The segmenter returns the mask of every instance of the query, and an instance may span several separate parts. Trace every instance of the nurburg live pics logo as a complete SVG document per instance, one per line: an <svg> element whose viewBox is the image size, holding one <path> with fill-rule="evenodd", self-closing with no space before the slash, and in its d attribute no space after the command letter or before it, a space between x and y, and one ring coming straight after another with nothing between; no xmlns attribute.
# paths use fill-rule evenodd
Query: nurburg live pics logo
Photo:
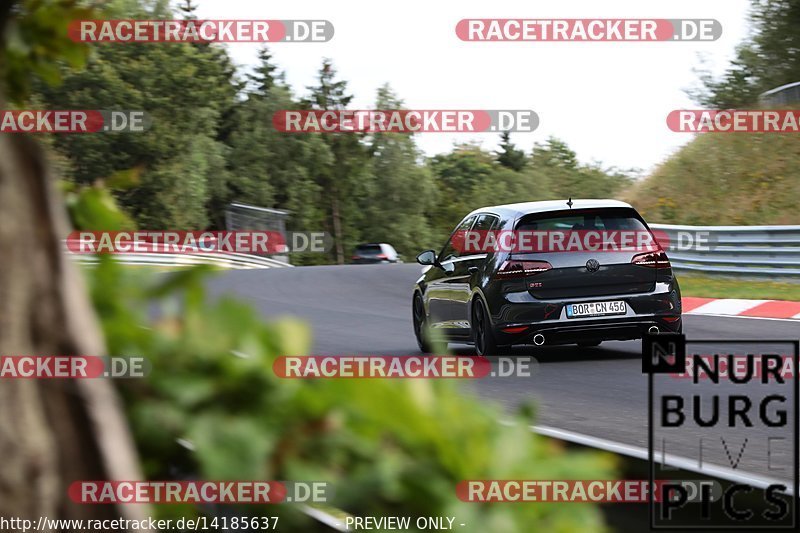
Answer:
<svg viewBox="0 0 800 533"><path fill-rule="evenodd" d="M800 388L798 374L799 340L718 340L688 341L706 348L704 353L687 353L687 342L683 334L659 333L643 337L642 370L648 375L648 435L650 483L663 483L664 497L659 501L649 500L651 529L736 530L749 529L797 529L798 497L800 486L798 467L798 395ZM669 477L668 472L678 470L669 463L679 464L684 468L699 468L700 473L716 477L722 481L722 493L715 498L709 490L700 490L699 498L689 498L685 487L654 478L657 473ZM791 346L791 356L778 351ZM682 375L692 379L672 379Z"/></svg>

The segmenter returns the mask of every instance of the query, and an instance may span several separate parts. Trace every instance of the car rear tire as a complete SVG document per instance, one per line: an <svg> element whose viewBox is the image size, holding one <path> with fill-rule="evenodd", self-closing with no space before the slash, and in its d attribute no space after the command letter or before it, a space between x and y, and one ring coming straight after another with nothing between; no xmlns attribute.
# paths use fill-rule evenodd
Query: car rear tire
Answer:
<svg viewBox="0 0 800 533"><path fill-rule="evenodd" d="M427 318L421 296L417 294L413 297L412 312L412 316L415 336L420 350L424 353L429 353L433 352L427 329Z"/></svg>
<svg viewBox="0 0 800 533"><path fill-rule="evenodd" d="M473 304L473 308L471 324L472 335L476 353L479 356L487 357L499 355L502 350L507 347L497 345L496 340L492 331L488 312L485 306L480 299L476 299Z"/></svg>

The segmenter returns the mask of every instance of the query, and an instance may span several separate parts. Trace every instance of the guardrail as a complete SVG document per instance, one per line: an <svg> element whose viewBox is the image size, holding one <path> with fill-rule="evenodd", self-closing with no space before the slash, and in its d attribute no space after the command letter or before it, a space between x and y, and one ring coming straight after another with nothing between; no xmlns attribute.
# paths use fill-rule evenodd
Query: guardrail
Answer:
<svg viewBox="0 0 800 533"><path fill-rule="evenodd" d="M758 277L780 277L800 281L800 226L702 226L651 224L651 229L663 232L670 239L668 254L673 268L679 271L691 271L709 274ZM188 254L148 253L132 253L128 254L115 254L114 258L125 264L144 264L158 266L178 266L204 264L216 265L223 268L244 269L288 267L293 265L271 258L240 253L204 253ZM76 261L89 264L98 261L94 255L74 254L68 251L65 243L65 249ZM698 235L704 239L703 243L696 243Z"/></svg>
<svg viewBox="0 0 800 533"><path fill-rule="evenodd" d="M668 254L673 268L679 270L731 276L772 277L785 277L800 281L800 226L698 226L651 224L651 229L663 232L669 237L670 243ZM696 239L692 246L688 246L688 240L701 236L708 239L698 246Z"/></svg>
<svg viewBox="0 0 800 533"><path fill-rule="evenodd" d="M781 106L788 105L800 102L800 82L794 82L773 89L760 94L759 101L762 105L773 106Z"/></svg>
<svg viewBox="0 0 800 533"><path fill-rule="evenodd" d="M289 263L266 257L246 254L209 252L210 253L188 253L184 254L164 253L132 253L122 254L118 253L113 255L114 259L122 264L160 266L166 267L199 265L203 264L232 269L258 269L282 267L293 267ZM84 264L95 264L98 260L97 256L92 254L81 254L70 252L65 246L65 252L77 262Z"/></svg>

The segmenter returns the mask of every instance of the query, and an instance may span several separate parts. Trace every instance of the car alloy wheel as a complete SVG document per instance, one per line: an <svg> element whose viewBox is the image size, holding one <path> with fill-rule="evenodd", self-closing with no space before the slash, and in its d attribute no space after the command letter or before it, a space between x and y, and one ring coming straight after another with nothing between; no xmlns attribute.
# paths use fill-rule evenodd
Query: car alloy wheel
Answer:
<svg viewBox="0 0 800 533"><path fill-rule="evenodd" d="M483 303L479 300L475 300L473 307L472 334L476 352L479 356L486 356L497 355L498 351L498 347L493 336L487 312Z"/></svg>

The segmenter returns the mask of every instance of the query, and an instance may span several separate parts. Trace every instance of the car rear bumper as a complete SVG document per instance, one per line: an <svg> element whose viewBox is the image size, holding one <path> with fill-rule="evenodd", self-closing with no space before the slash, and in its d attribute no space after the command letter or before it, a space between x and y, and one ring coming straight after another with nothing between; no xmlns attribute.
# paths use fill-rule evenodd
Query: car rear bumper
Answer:
<svg viewBox="0 0 800 533"><path fill-rule="evenodd" d="M632 320L604 320L593 323L563 324L544 326L540 324L531 325L525 332L514 334L503 333L502 330L496 333L497 344L543 344L548 345L613 340L631 340L641 338L654 327L661 332L677 332L681 330L681 319L669 322L654 317ZM543 335L544 339L533 339L538 334Z"/></svg>
<svg viewBox="0 0 800 533"><path fill-rule="evenodd" d="M565 344L585 341L626 340L641 338L652 328L656 327L663 332L680 332L682 327L680 296L670 283L657 283L653 291L641 294L550 300L536 300L526 294L510 293L503 297L504 303L493 317L493 329L498 344L536 344L533 337L539 334L544 335L544 344ZM623 300L627 305L627 314L593 317L567 318L565 306L571 303L606 301Z"/></svg>

